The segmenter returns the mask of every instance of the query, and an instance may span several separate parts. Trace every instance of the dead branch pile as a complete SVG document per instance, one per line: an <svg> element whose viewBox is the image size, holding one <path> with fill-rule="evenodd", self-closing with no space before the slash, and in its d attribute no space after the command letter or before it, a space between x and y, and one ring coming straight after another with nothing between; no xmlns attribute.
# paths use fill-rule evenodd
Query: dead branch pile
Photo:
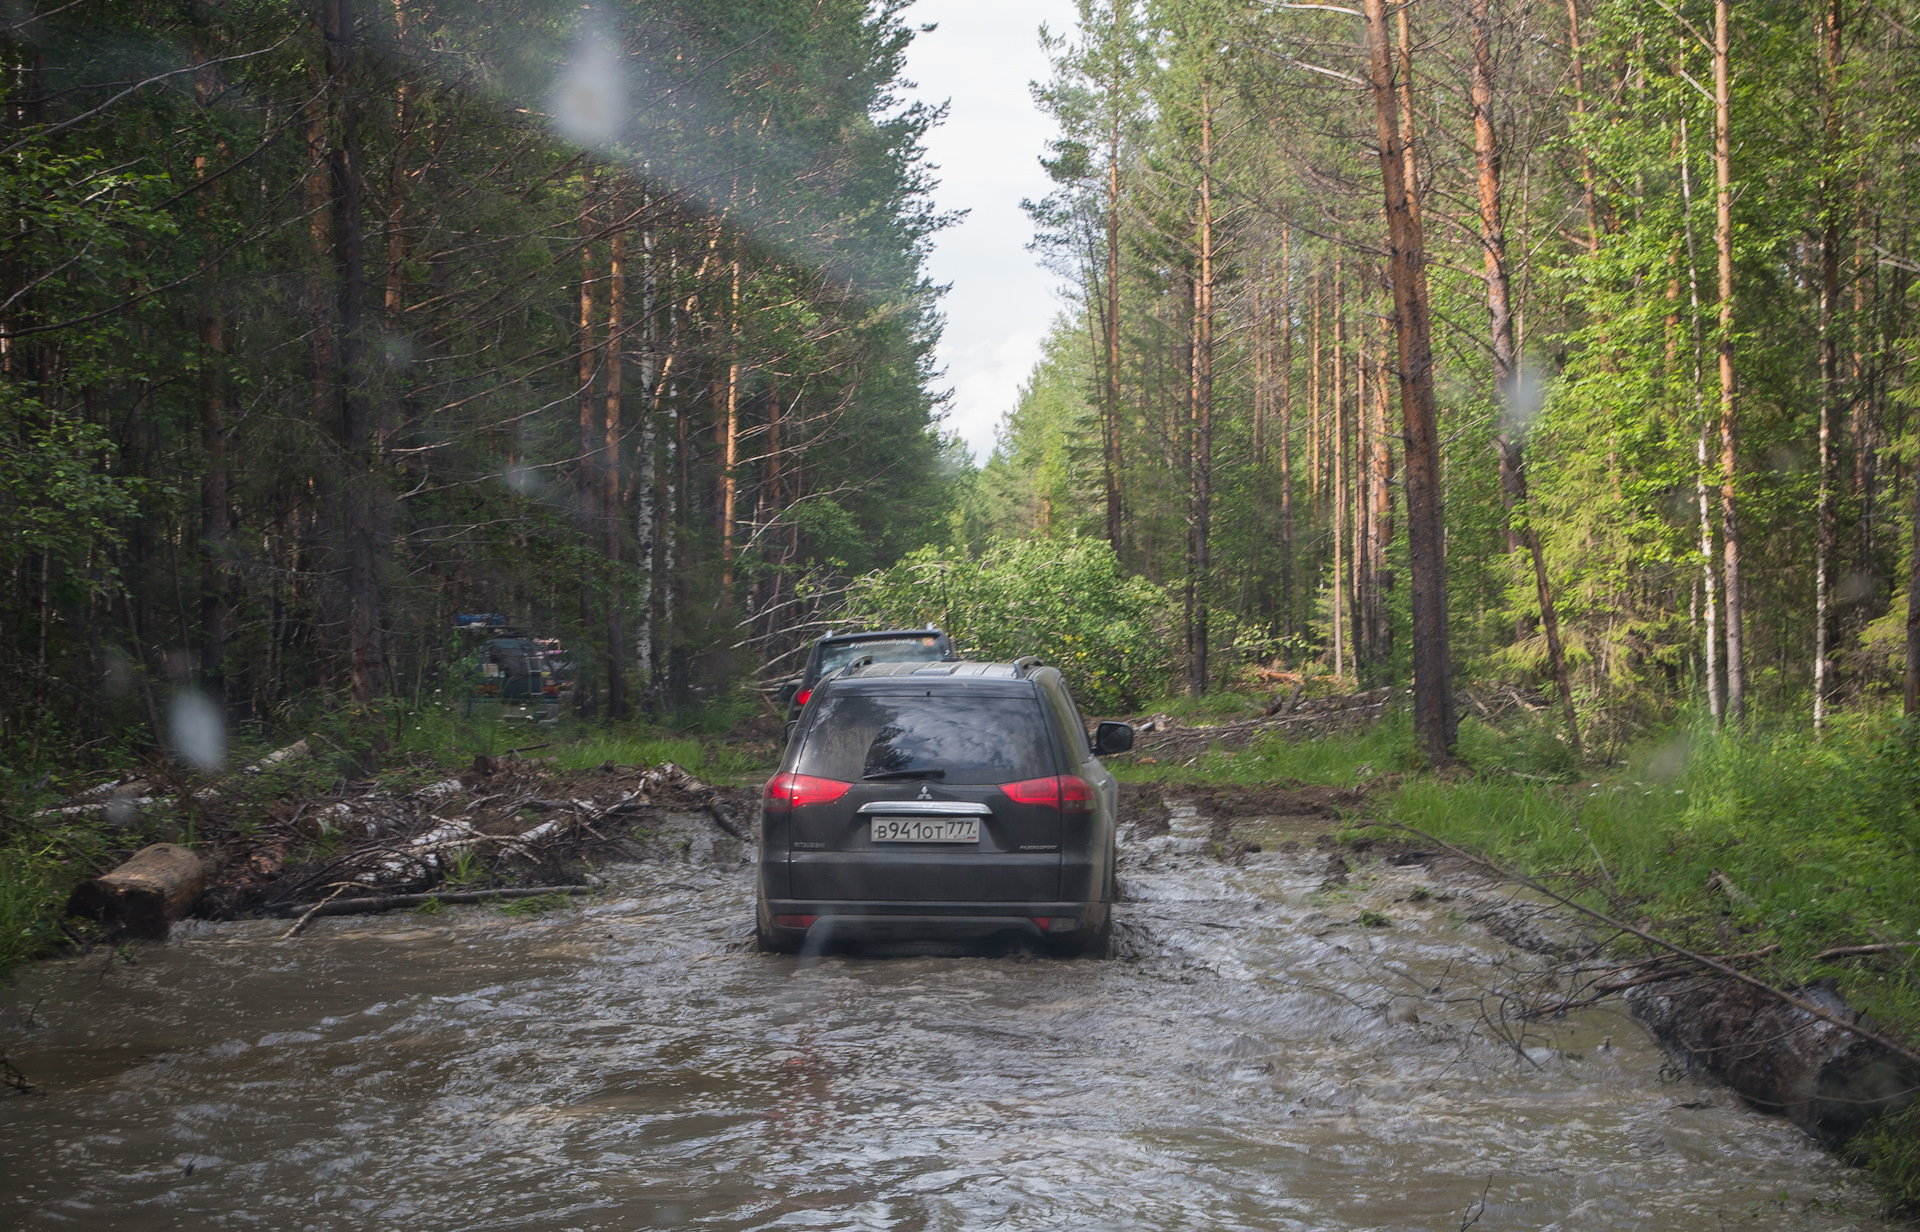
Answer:
<svg viewBox="0 0 1920 1232"><path fill-rule="evenodd" d="M1365 692L1335 697L1299 700L1297 688L1268 706L1269 713L1259 717L1214 725L1186 726L1165 715L1157 715L1136 724L1135 754L1163 759L1190 756L1214 747L1241 749L1262 733L1278 731L1293 737L1316 735L1368 725L1385 713L1392 689L1384 687Z"/></svg>
<svg viewBox="0 0 1920 1232"><path fill-rule="evenodd" d="M509 887L555 887L580 880L567 861L592 849L617 858L643 857L634 835L654 832L639 825L656 810L707 817L728 839L745 840L751 825L749 792L712 786L670 762L646 769L609 764L587 772L563 772L549 760L479 757L470 769L424 781L416 769L362 782L340 779L318 794L300 783L312 750L305 739L222 778L188 782L166 773L100 784L32 817L52 826L92 816L125 827L152 813L191 817L213 850L202 847L211 875L186 904L168 901L167 921L186 913L219 919L307 910L320 901L334 903L323 914L365 910L346 903L376 899L396 902L443 885L455 875L461 892L496 894ZM119 933L165 936L164 923L136 930L96 904L90 913ZM88 885L116 886L112 872ZM259 777L269 770L294 777Z"/></svg>

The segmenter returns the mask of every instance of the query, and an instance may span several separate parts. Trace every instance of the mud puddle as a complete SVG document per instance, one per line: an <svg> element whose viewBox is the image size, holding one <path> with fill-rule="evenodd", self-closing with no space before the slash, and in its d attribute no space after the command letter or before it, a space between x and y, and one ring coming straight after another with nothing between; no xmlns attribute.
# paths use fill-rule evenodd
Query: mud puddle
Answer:
<svg viewBox="0 0 1920 1232"><path fill-rule="evenodd" d="M610 888L572 908L521 918L480 906L427 915L319 919L296 941L280 942L284 920L190 924L168 944L36 966L0 997L0 1048L46 1096L0 1099L0 1226L24 1228L526 1229L769 1228L1455 1229L1482 1205L1477 1228L1830 1229L1874 1226L1868 1189L1784 1122L1744 1110L1729 1093L1674 1074L1636 1023L1605 1009L1522 1031L1499 1014L1512 947L1471 918L1496 907L1491 889L1315 845L1322 817L1239 817L1230 838L1262 847L1223 864L1217 820L1178 800L1124 843L1119 957L1101 962L1028 956L792 959L750 952L751 868L704 816L680 818L687 845L677 858L602 868Z"/></svg>

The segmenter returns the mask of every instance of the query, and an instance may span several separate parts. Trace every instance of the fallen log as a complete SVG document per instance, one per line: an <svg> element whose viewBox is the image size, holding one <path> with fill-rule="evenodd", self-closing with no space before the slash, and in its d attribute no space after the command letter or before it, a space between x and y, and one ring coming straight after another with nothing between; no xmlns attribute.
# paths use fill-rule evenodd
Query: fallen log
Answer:
<svg viewBox="0 0 1920 1232"><path fill-rule="evenodd" d="M1870 1025L1835 992L1821 983L1792 989L1791 995L1826 1012L1826 1020L1741 982L1695 976L1683 982L1637 988L1626 993L1630 1012L1648 1026L1657 1038L1690 1065L1714 1074L1755 1107L1784 1115L1827 1146L1843 1144L1876 1115L1910 1103L1920 1074L1901 1058L1841 1023Z"/></svg>
<svg viewBox="0 0 1920 1232"><path fill-rule="evenodd" d="M272 913L282 918L380 913L390 910L423 905L429 902L463 904L560 894L572 896L592 893L595 887L584 885L509 888L471 891L432 892L357 898L340 898L318 903L280 905Z"/></svg>
<svg viewBox="0 0 1920 1232"><path fill-rule="evenodd" d="M68 913L98 920L112 934L152 940L165 940L172 923L190 912L206 888L207 872L202 859L188 848L170 843L157 843L142 849L119 867L76 888L69 899Z"/></svg>

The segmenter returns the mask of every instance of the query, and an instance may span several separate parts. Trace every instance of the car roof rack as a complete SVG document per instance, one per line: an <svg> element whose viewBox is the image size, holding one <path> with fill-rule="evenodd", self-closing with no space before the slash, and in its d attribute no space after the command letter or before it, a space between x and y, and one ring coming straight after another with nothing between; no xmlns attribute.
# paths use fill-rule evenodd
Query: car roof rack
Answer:
<svg viewBox="0 0 1920 1232"><path fill-rule="evenodd" d="M1032 669L1043 665L1039 655L1026 655L1015 659L1012 664L1017 678L1025 678L1029 675Z"/></svg>

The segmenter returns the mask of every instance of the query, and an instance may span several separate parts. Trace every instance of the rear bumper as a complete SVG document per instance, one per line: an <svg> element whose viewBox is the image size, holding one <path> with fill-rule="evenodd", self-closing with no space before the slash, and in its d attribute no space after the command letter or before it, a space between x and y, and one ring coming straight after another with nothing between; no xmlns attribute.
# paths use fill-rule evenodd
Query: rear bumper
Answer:
<svg viewBox="0 0 1920 1232"><path fill-rule="evenodd" d="M1030 937L1058 936L1090 926L1089 911L1104 910L1104 905L1081 902L870 902L835 900L768 900L761 905L762 927L774 935L795 941L805 938L817 941L891 941L976 938L1013 933ZM781 917L814 917L809 926L782 924Z"/></svg>

